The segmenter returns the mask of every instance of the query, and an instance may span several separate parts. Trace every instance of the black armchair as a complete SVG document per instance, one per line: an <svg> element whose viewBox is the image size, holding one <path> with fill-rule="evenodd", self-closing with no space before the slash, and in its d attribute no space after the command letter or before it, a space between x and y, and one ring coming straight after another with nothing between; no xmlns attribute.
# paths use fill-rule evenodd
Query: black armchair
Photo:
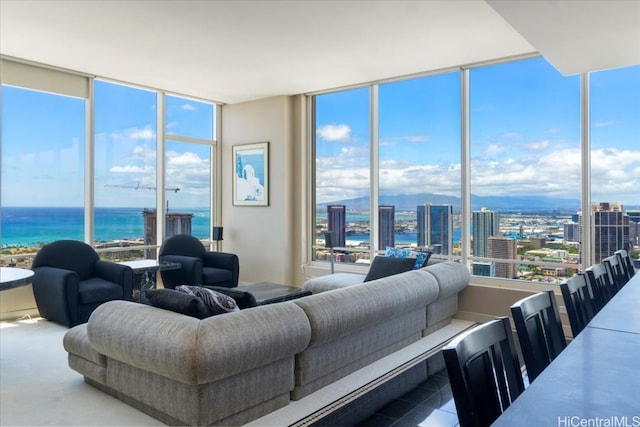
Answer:
<svg viewBox="0 0 640 427"><path fill-rule="evenodd" d="M131 300L132 294L133 270L128 266L101 260L95 250L89 245L79 241L69 240L60 240L48 244L42 247L33 260L32 268L35 273L32 282L34 296L40 315L49 320L70 327L87 322L91 314L100 304L112 300Z"/></svg>
<svg viewBox="0 0 640 427"><path fill-rule="evenodd" d="M160 271L162 279L165 288L175 289L177 285L185 285L214 286L230 288L238 286L239 276L239 261L237 255L228 253L207 251L199 239L191 235L179 234L166 239L160 248L159 257L160 262L176 262L182 265L181 269Z"/></svg>

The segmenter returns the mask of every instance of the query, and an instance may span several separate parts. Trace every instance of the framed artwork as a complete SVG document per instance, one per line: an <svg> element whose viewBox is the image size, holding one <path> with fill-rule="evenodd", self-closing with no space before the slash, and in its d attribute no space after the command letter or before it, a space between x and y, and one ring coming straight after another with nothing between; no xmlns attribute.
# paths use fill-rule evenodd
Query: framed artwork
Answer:
<svg viewBox="0 0 640 427"><path fill-rule="evenodd" d="M244 206L269 206L269 183L268 179L269 173L269 142L262 142L252 144L236 145L232 147L233 155L233 205Z"/></svg>

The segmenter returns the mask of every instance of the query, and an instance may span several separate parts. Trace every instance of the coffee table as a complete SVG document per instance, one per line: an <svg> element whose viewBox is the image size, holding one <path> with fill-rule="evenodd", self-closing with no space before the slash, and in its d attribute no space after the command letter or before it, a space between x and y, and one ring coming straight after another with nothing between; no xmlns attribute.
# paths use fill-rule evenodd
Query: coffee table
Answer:
<svg viewBox="0 0 640 427"><path fill-rule="evenodd" d="M255 298L258 305L262 305L276 303L303 297L311 294L311 291L301 289L301 288L268 282L255 283L255 284L239 286L236 288L239 290L249 292L254 295Z"/></svg>
<svg viewBox="0 0 640 427"><path fill-rule="evenodd" d="M118 263L121 264L126 265L132 268L134 274L133 281L133 287L132 300L138 302L147 303L145 292L156 287L156 276L158 271L172 270L181 268L181 264L172 262L159 262L155 260L148 260L140 260L121 262Z"/></svg>

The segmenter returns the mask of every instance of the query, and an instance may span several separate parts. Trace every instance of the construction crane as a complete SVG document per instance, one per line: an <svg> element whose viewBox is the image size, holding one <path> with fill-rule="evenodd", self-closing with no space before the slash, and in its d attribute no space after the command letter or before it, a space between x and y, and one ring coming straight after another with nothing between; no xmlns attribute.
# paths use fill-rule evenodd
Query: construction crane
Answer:
<svg viewBox="0 0 640 427"><path fill-rule="evenodd" d="M155 190L158 188L154 186L146 186L140 185L139 181L136 185L114 184L105 184L105 187L123 188L140 189ZM167 187L166 186L165 191L172 191L177 193L180 189L176 187Z"/></svg>

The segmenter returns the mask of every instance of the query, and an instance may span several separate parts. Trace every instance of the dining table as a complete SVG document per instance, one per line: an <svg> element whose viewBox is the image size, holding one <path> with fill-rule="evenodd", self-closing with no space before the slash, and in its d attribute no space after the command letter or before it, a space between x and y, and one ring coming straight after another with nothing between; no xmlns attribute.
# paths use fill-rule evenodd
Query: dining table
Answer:
<svg viewBox="0 0 640 427"><path fill-rule="evenodd" d="M499 417L492 425L498 427L533 426L538 427L547 426L562 427L585 426L619 426L623 427L640 426L640 274L636 274L594 317L587 325L549 365Z"/></svg>

